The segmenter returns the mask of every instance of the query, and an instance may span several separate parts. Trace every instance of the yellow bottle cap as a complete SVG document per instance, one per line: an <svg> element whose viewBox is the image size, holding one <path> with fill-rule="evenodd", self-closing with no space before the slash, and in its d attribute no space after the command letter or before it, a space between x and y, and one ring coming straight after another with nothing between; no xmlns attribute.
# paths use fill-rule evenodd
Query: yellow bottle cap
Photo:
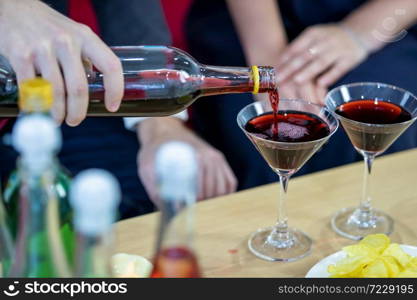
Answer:
<svg viewBox="0 0 417 300"><path fill-rule="evenodd" d="M260 85L260 81L259 68L256 66L252 66L252 76L254 84L253 92L251 93L255 94L258 94Z"/></svg>
<svg viewBox="0 0 417 300"><path fill-rule="evenodd" d="M43 112L48 111L51 109L53 102L53 91L52 86L50 82L44 79L38 77L33 79L27 80L21 83L19 87L19 106L20 110L27 112Z"/></svg>

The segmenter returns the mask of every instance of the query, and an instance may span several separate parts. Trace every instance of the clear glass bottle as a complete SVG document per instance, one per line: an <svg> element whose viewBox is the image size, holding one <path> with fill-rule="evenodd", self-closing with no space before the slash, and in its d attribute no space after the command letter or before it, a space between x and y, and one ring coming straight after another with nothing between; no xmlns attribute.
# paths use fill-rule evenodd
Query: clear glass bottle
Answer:
<svg viewBox="0 0 417 300"><path fill-rule="evenodd" d="M154 260L154 266L151 277L158 278L168 277L169 278L190 278L201 277L200 269L197 258L193 249L194 214L193 209L196 200L197 186L197 163L194 151L189 145L179 142L171 142L161 146L156 155L156 169L159 188L159 195L161 202L161 218Z"/></svg>
<svg viewBox="0 0 417 300"><path fill-rule="evenodd" d="M15 125L12 136L14 148L20 153L20 161L18 172L21 179L19 198L19 224L16 242L15 257L10 273L11 277L64 277L71 276L60 233L60 222L58 212L58 200L52 187L55 180L54 155L61 145L61 135L53 121L45 115L29 115L21 117Z"/></svg>
<svg viewBox="0 0 417 300"><path fill-rule="evenodd" d="M74 223L77 234L77 246L75 262L75 276L83 278L100 277L111 277L111 268L110 264L111 254L111 247L113 240L112 225L115 220L118 207L121 197L121 193L119 185L116 179L111 174L106 171L97 169L92 169L82 172L75 178L71 187L70 199L74 210Z"/></svg>
<svg viewBox="0 0 417 300"><path fill-rule="evenodd" d="M72 222L72 212L68 197L69 187L71 180L69 173L59 162L54 153L54 162L53 166L55 174L54 179L53 190L58 200L59 208L59 213L61 225L61 234L64 241L68 259L72 259L74 245L74 236ZM19 105L21 112L21 116L32 115L39 114L51 118L50 112L53 102L53 92L51 84L46 80L39 78L35 78L22 83L20 87L19 101ZM4 191L4 201L7 212L9 216L8 221L9 226L13 239L16 239L19 208L19 193L22 182L18 172L14 171L10 175Z"/></svg>
<svg viewBox="0 0 417 300"><path fill-rule="evenodd" d="M125 86L124 99L117 113L111 113L106 110L104 104L104 88L102 74L95 70L88 70L87 74L89 82L90 100L88 115L95 116L117 115L122 116L165 116L177 113L188 108L198 97L229 93L262 93L270 91L276 88L275 70L271 67L229 67L211 66L200 64L188 54L176 48L161 46L127 46L111 48L121 60L123 67ZM15 75L5 61L0 61L0 117L13 116L17 115L16 95L17 91Z"/></svg>
<svg viewBox="0 0 417 300"><path fill-rule="evenodd" d="M11 263L13 259L14 252L12 239L10 234L8 225L7 220L7 215L5 209L1 200L1 194L0 196L0 277L7 277L9 272L9 268Z"/></svg>

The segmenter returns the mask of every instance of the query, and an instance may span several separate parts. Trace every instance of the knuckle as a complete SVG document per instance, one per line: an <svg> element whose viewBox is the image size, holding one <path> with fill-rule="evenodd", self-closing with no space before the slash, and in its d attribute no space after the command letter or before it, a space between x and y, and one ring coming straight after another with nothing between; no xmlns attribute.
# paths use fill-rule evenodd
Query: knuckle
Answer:
<svg viewBox="0 0 417 300"><path fill-rule="evenodd" d="M34 58L34 50L30 47L26 49L18 52L12 55L11 58L12 62L16 63L16 64L20 65L33 62Z"/></svg>
<svg viewBox="0 0 417 300"><path fill-rule="evenodd" d="M88 87L86 82L78 81L71 85L72 86L67 86L67 93L69 97L74 98L82 98L87 96L88 92Z"/></svg>
<svg viewBox="0 0 417 300"><path fill-rule="evenodd" d="M70 34L64 33L60 33L62 34L57 35L54 41L55 41L55 45L59 48L63 49L72 50L74 47L74 40Z"/></svg>
<svg viewBox="0 0 417 300"><path fill-rule="evenodd" d="M55 39L55 38L60 36L67 35L67 31L65 28L65 27L60 26L57 24L48 24L48 27L51 38L52 36L51 40Z"/></svg>
<svg viewBox="0 0 417 300"><path fill-rule="evenodd" d="M50 56L52 52L51 42L48 40L42 40L37 44L37 48L36 50L39 55L44 56Z"/></svg>
<svg viewBox="0 0 417 300"><path fill-rule="evenodd" d="M316 69L328 64L329 62L330 64L330 60L331 60L329 56L325 55L319 57L316 64L315 63L315 67Z"/></svg>
<svg viewBox="0 0 417 300"><path fill-rule="evenodd" d="M83 24L79 24L78 26L78 30L83 34L85 35L89 35L94 34L93 30L87 25Z"/></svg>
<svg viewBox="0 0 417 300"><path fill-rule="evenodd" d="M122 71L122 65L120 60L114 55L112 55L108 61L106 65L107 65L107 69L106 71L110 73L121 73Z"/></svg>
<svg viewBox="0 0 417 300"><path fill-rule="evenodd" d="M71 88L70 94L71 96L80 97L84 97L88 92L88 88L86 84L80 84L82 83L78 84L72 89Z"/></svg>
<svg viewBox="0 0 417 300"><path fill-rule="evenodd" d="M225 160L224 154L222 152L215 150L217 151L213 151L213 158L217 160Z"/></svg>

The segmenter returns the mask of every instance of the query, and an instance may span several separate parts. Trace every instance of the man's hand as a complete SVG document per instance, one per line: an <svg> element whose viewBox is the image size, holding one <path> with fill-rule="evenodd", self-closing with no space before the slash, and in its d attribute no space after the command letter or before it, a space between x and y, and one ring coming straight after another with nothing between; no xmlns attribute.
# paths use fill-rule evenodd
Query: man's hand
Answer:
<svg viewBox="0 0 417 300"><path fill-rule="evenodd" d="M195 135L192 131L185 126L181 120L171 117L164 118L150 118L143 121L138 125L138 135L141 145L141 149L138 154L138 168L139 176L149 196L156 205L158 205L158 192L156 184L154 160L157 149L166 142L175 140L187 143L195 149L198 162L199 177L198 196L198 200L202 200L227 194L236 191L237 185L237 181L232 171L222 153L212 147L200 138Z"/></svg>
<svg viewBox="0 0 417 300"><path fill-rule="evenodd" d="M123 94L123 79L121 63L114 53L86 26L73 21L55 11L40 1L36 0L0 0L0 54L6 57L10 62L17 75L18 82L32 78L39 74L53 84L55 101L52 113L55 119L60 123L65 119L68 124L72 126L78 125L86 116L88 104L88 85L83 61L90 61L104 76L104 83L106 92L105 99L106 108L113 112L118 110Z"/></svg>

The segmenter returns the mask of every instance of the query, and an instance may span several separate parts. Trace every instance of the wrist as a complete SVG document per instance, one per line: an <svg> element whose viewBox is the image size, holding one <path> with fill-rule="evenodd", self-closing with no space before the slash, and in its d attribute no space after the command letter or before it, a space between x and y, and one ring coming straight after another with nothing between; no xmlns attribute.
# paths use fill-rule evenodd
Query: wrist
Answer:
<svg viewBox="0 0 417 300"><path fill-rule="evenodd" d="M367 30L363 28L360 23L359 23L354 20L347 19L339 23L340 28L344 30L355 42L369 54L375 52L384 46L386 44L382 41L377 39L372 32L374 30Z"/></svg>
<svg viewBox="0 0 417 300"><path fill-rule="evenodd" d="M140 143L143 144L151 143L158 139L162 139L166 136L173 132L179 132L185 128L184 122L180 119L175 117L156 117L154 118L149 118L140 122L137 126L137 135Z"/></svg>
<svg viewBox="0 0 417 300"><path fill-rule="evenodd" d="M277 43L273 45L263 46L258 45L249 48L245 51L248 64L252 65L265 66L271 66L275 65L278 60L278 58L284 50L287 44L286 42L280 42L282 43Z"/></svg>

